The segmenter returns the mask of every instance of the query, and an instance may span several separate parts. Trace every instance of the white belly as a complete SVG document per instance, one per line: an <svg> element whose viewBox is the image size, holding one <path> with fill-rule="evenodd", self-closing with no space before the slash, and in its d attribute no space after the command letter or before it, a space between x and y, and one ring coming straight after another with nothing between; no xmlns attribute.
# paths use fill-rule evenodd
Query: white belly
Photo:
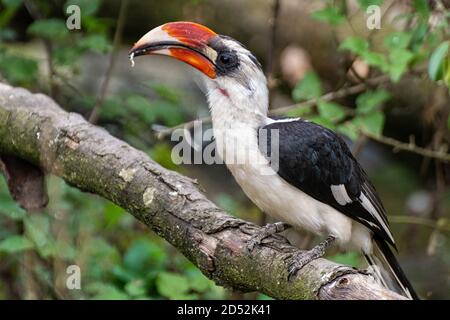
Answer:
<svg viewBox="0 0 450 320"><path fill-rule="evenodd" d="M277 220L285 222L297 229L304 229L319 235L332 236L336 237L341 246L348 248L361 249L365 252L371 252L371 240L370 231L366 228L335 209L327 205L316 200L295 187L292 186L274 172L274 175L262 175L258 173L252 165L245 164L228 166L234 177L245 193L261 210Z"/></svg>

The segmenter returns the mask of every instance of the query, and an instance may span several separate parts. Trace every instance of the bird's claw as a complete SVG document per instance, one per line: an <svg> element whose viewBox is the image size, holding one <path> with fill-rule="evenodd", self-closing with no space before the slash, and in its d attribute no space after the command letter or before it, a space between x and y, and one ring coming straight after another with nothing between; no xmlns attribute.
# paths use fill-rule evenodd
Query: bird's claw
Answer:
<svg viewBox="0 0 450 320"><path fill-rule="evenodd" d="M300 270L305 266L314 260L318 259L324 255L326 250L334 241L336 237L330 236L319 244L310 250L309 251L299 252L294 255L291 262L288 267L288 281L291 281Z"/></svg>
<svg viewBox="0 0 450 320"><path fill-rule="evenodd" d="M251 238L247 241L246 248L247 252L251 253L257 245L260 245L264 239L270 236L283 231L288 228L288 225L284 223L280 222L275 222L277 223L273 223L265 225L261 230L251 236Z"/></svg>
<svg viewBox="0 0 450 320"><path fill-rule="evenodd" d="M255 234L247 241L246 246L246 250L250 253L253 251L256 246L261 244L261 243L265 238L269 236L269 235L264 232L264 230L260 232L256 234Z"/></svg>
<svg viewBox="0 0 450 320"><path fill-rule="evenodd" d="M318 258L313 251L308 251L304 252L300 252L296 254L295 255L290 263L288 267L288 281L291 281L302 268L312 261Z"/></svg>

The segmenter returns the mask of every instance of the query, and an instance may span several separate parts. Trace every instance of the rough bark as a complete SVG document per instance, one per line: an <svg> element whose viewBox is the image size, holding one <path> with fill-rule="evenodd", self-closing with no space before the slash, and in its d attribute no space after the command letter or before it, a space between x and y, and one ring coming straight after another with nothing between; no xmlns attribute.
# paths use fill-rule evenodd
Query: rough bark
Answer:
<svg viewBox="0 0 450 320"><path fill-rule="evenodd" d="M32 94L25 90L0 84L0 153L19 157L63 179L68 183L80 189L97 194L124 208L151 229L176 247L206 275L218 284L247 292L257 290L277 299L404 299L397 294L380 287L369 275L349 267L337 264L324 259L319 259L305 266L291 282L287 281L287 266L295 248L289 245L283 237L277 236L266 239L265 244L248 253L245 249L245 243L259 227L229 215L211 202L200 191L196 182L177 173L164 169L144 153L113 137L105 130L90 124L78 114L65 112L50 98L41 94Z"/></svg>

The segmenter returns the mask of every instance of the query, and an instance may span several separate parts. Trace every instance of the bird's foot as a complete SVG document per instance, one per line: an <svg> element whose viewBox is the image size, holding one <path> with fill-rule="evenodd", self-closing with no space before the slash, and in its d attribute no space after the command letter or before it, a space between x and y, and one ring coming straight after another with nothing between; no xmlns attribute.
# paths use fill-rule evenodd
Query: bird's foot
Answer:
<svg viewBox="0 0 450 320"><path fill-rule="evenodd" d="M275 222L277 223L273 223L267 224L259 231L252 235L252 236L248 241L246 245L247 251L252 252L257 245L261 244L262 241L266 238L277 233L279 233L289 228L289 225L285 223L281 222Z"/></svg>
<svg viewBox="0 0 450 320"><path fill-rule="evenodd" d="M336 237L330 236L329 237L310 250L296 253L293 258L288 268L288 280L290 281L294 278L298 271L300 271L304 266L317 259L323 256L328 248L334 241Z"/></svg>

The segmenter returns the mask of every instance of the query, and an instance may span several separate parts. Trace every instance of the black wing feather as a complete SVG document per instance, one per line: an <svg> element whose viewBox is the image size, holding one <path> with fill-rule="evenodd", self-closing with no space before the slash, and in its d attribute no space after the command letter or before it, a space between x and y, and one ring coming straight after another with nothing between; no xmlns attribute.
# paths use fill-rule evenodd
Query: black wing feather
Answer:
<svg viewBox="0 0 450 320"><path fill-rule="evenodd" d="M383 226L381 221L389 228L384 208L378 196L374 187L369 181L366 174L351 153L344 140L331 131L314 123L302 120L274 122L259 129L267 130L264 136L267 136L267 154L270 160L272 143L270 130L277 129L279 138L278 152L279 156L279 169L278 174L285 180L317 200L327 204L344 214L364 225L377 235L395 248L395 243ZM331 188L331 186L344 185L351 202L344 205L339 204L333 195ZM363 206L360 200L361 193L365 195L371 204L376 210L382 221L373 215Z"/></svg>

